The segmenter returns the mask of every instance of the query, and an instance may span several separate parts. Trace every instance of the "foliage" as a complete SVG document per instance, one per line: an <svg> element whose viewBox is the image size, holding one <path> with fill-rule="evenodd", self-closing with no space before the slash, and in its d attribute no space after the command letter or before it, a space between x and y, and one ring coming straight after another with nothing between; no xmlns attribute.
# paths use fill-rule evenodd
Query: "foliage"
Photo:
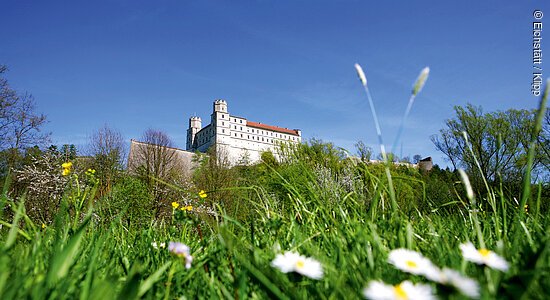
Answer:
<svg viewBox="0 0 550 300"><path fill-rule="evenodd" d="M230 162L226 152L221 149L216 149L216 147L212 147L207 150L207 155L198 155L198 161L195 162L197 166L194 171L192 180L197 189L207 191L209 196L203 200L205 206L211 209L218 205L233 215L246 215L246 206L241 205L238 191L232 188L236 186L239 176L238 172L240 168L230 168ZM244 173L247 168L245 164L241 169Z"/></svg>
<svg viewBox="0 0 550 300"><path fill-rule="evenodd" d="M529 143L535 136L533 131L535 111L508 109L510 110L485 113L478 107L469 104L465 107L455 106L456 117L446 121L446 128L440 130L439 135L432 136L432 140L438 150L445 154L454 168L464 168L470 176L475 187L480 190L484 187L483 177L488 180L490 184L496 186L497 182L502 182L517 195L525 168ZM535 157L533 168L535 174L543 175L549 171L542 162L546 160L540 150ZM540 138L547 141L544 131ZM480 163L478 168L475 158ZM463 132L467 135L466 141Z"/></svg>
<svg viewBox="0 0 550 300"><path fill-rule="evenodd" d="M114 185L109 197L102 200L112 204L110 218L106 220L104 203L99 201L95 218L85 207L92 195L84 196L77 186L71 185L62 201L54 222L44 228L29 221L22 222L16 232L17 241L0 252L0 294L3 299L18 298L125 298L276 298L362 298L361 292L370 280L382 280L394 284L407 279L429 283L438 293L460 299L452 290L444 289L418 276L408 275L392 267L386 260L391 249L406 248L420 252L438 265L456 269L480 282L482 298L544 298L550 281L549 264L549 218L535 208L540 198L531 198L529 214L523 214L512 199L502 198L500 203L489 211L469 202L447 204L434 212L399 202L400 210L393 213L386 204L373 215L372 198L380 197L387 188L383 165L357 163L343 158L332 169L322 164L328 160L320 155L318 161L296 161L262 169L261 165L232 169L240 180L232 185L233 194L249 212L243 217L219 205L214 205L218 221L203 223L205 216L192 209L184 213L177 207L177 223L147 223L148 216L142 215L148 195L145 184L134 178L129 177ZM504 256L513 266L505 273L467 263L462 259L458 246L461 242L478 240L472 217L473 211L480 211L476 218L484 229L481 233L486 247ZM323 279L317 280L280 272L270 265L276 254L289 250L320 260L324 273ZM455 174L437 168L425 177L413 169L394 167L391 171L396 179L396 193L406 200L418 197L414 190L421 190L412 179L434 180L434 186L442 182L454 183ZM193 260L190 269L186 269L184 260L171 254L162 244L167 245L169 241L182 241L190 247ZM225 191L218 188L208 191L207 199ZM2 239L9 242L6 225L2 231ZM75 214L77 205L83 213ZM18 219L26 219L22 211Z"/></svg>
<svg viewBox="0 0 550 300"><path fill-rule="evenodd" d="M99 199L100 210L100 219L103 224L109 224L118 218L123 224L129 228L142 228L150 224L155 215L155 207L151 196L145 184L137 178L129 176L125 176L120 179L113 187L109 194L104 197Z"/></svg>
<svg viewBox="0 0 550 300"><path fill-rule="evenodd" d="M373 153L373 149L365 144L363 141L358 141L355 145L356 150L358 155L361 160L365 162L369 162L371 160Z"/></svg>
<svg viewBox="0 0 550 300"><path fill-rule="evenodd" d="M54 162L49 164L52 173L70 173L52 223L40 225L30 217L25 205L34 201L35 195L11 196L5 192L0 199L0 206L11 210L11 219L3 216L0 229L0 298L5 299L26 298L143 299L221 299L354 299L363 297L362 290L372 281L381 280L394 286L406 280L425 284L444 299L461 299L465 297L455 290L427 278L402 272L387 262L392 250L403 248L416 251L440 267L446 267L471 278L479 286L481 299L545 299L550 288L550 218L547 212L549 187L540 183L535 190L528 175L525 179L520 202L506 194L495 176L491 185L480 189L469 184L468 176L435 167L425 174L409 166L390 163L372 163L348 157L346 152L330 143L314 140L300 145L282 145L277 155L263 154L261 164L230 167L225 153L212 151L209 156L200 157L193 177L194 185L184 185L178 174L160 155L160 143L146 143L151 157L144 156L137 162L150 162L133 170L142 171L140 179L122 176L107 196L94 201L98 181L92 170L71 173L66 171L73 165L66 163L53 171ZM288 251L311 257L322 266L323 276L316 275L317 280L302 276L297 272L284 273L272 263L276 256ZM469 262L458 249L467 241L475 244L477 256L495 254L503 257L511 266L504 272ZM527 174L536 161L534 143L540 140L534 133L527 142L529 146L524 165ZM482 145L496 150L494 155L514 157L492 139L482 132ZM157 205L173 200L169 207L170 218L160 218ZM540 108L535 126L540 126L544 110ZM29 150L30 161L42 156ZM297 270L302 262L296 261L291 267ZM148 224L155 210L157 219ZM400 286L390 288L400 295ZM416 83L413 95L422 87ZM476 124L485 122L476 116ZM501 160L489 158L487 163ZM493 174L504 174L502 169Z"/></svg>

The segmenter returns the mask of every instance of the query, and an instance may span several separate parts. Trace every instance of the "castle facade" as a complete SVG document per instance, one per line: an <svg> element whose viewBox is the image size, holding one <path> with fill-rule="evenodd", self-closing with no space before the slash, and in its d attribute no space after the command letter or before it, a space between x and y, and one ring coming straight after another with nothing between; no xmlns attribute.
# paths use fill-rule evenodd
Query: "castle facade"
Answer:
<svg viewBox="0 0 550 300"><path fill-rule="evenodd" d="M277 147L282 143L301 143L301 130L295 129L289 129L250 121L245 118L232 115L229 114L226 101L220 99L213 102L213 111L210 119L210 123L202 128L202 121L200 117L194 116L189 119L189 127L187 131L186 151L193 151L206 152L210 147L215 146L217 153L224 153L232 164L249 163L253 163L260 160L262 152L271 151L277 158Z"/></svg>

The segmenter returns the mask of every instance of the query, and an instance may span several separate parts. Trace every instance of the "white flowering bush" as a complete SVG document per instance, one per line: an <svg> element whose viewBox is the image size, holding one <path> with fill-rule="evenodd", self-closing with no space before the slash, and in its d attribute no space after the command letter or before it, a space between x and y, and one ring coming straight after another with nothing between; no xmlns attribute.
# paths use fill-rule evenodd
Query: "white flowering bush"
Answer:
<svg viewBox="0 0 550 300"><path fill-rule="evenodd" d="M16 183L23 186L26 194L26 209L29 216L33 219L41 222L50 222L53 216L59 208L60 201L66 189L71 177L63 174L64 171L62 165L64 162L61 154L51 151L46 151L39 156L30 158L32 163L22 166L22 168L14 171L14 176Z"/></svg>

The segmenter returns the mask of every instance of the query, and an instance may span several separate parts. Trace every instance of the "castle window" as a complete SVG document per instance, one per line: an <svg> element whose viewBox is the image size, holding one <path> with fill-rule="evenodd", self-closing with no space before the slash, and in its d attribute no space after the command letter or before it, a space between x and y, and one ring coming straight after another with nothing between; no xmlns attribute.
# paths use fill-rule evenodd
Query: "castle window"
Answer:
<svg viewBox="0 0 550 300"><path fill-rule="evenodd" d="M237 133L233 134L236 136L234 137L237 137Z"/></svg>
<svg viewBox="0 0 550 300"><path fill-rule="evenodd" d="M224 115L222 113L221 117L224 118Z"/></svg>
<svg viewBox="0 0 550 300"><path fill-rule="evenodd" d="M241 125L240 130L243 130L242 126Z"/></svg>
<svg viewBox="0 0 550 300"><path fill-rule="evenodd" d="M240 123L242 123L242 120L240 120Z"/></svg>
<svg viewBox="0 0 550 300"><path fill-rule="evenodd" d="M226 130L222 129L222 133L225 133L225 131Z"/></svg>
<svg viewBox="0 0 550 300"><path fill-rule="evenodd" d="M242 139L243 135L243 134L240 135Z"/></svg>

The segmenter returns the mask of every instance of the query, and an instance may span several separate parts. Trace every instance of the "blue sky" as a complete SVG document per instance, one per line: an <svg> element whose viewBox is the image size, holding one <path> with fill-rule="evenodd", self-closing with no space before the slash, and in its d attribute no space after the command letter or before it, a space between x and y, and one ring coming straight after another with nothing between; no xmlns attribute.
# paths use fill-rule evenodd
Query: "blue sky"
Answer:
<svg viewBox="0 0 550 300"><path fill-rule="evenodd" d="M385 141L391 145L407 103L412 84L423 67L430 66L431 72L427 84L418 97L405 127L398 154L432 156L441 166L446 164L429 140L453 114L453 106L471 103L482 106L485 111L513 108L535 108L539 100L531 94L532 66L532 10L541 9L550 20L550 5L542 1L393 1L259 1L33 1L3 0L0 6L0 63L9 66L7 77L14 89L31 92L36 99L38 111L47 115L54 144L73 143L82 148L91 132L105 124L120 130L128 140L140 137L148 127L168 132L178 147L184 148L189 115L196 114L208 121L214 98L227 99L230 113L267 124L301 129L305 138L317 138L332 142L353 152L354 143L361 140L377 149L375 132L367 101L352 65L358 61L364 68L380 119ZM543 58L544 79L549 75ZM546 45L543 28L543 54Z"/></svg>

